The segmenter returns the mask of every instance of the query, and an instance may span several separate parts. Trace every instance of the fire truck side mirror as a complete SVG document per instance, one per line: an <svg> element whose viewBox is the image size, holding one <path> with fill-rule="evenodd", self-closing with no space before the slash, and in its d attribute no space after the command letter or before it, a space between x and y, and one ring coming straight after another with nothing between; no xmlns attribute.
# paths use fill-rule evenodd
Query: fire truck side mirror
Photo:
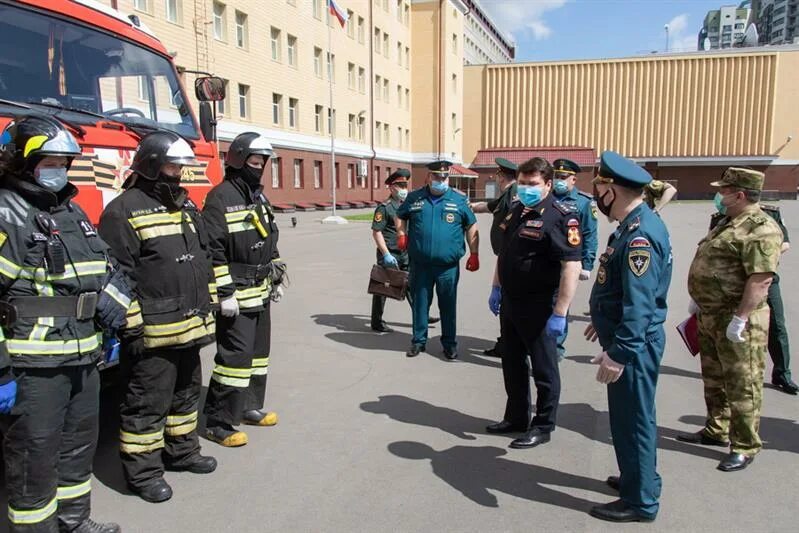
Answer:
<svg viewBox="0 0 799 533"><path fill-rule="evenodd" d="M218 77L208 76L210 77L200 77L195 80L195 94L199 102L212 102L224 100L226 95L224 80Z"/></svg>
<svg viewBox="0 0 799 533"><path fill-rule="evenodd" d="M200 128L204 137L207 141L211 142L216 140L216 122L212 108L210 103L206 101L201 101L199 105L199 116Z"/></svg>

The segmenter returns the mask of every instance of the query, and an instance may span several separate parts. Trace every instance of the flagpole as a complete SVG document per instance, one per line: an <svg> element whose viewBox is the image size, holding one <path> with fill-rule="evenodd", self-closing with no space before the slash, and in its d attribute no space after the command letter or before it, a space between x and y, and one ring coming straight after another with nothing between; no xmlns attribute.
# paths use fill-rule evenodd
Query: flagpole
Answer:
<svg viewBox="0 0 799 533"><path fill-rule="evenodd" d="M332 78L333 68L332 41L330 23L330 10L331 8L328 2L327 17L328 51L328 70L329 92L329 114L330 118L329 123L330 137L331 170L332 202L332 216L336 217L336 180L337 178L335 170L335 117L333 109L333 82Z"/></svg>

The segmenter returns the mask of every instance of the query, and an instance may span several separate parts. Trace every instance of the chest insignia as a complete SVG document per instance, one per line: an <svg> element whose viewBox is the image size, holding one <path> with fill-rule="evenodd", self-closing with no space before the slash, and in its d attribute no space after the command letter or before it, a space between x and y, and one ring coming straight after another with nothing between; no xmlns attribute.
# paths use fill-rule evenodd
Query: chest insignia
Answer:
<svg viewBox="0 0 799 533"><path fill-rule="evenodd" d="M651 260L650 252L646 250L631 250L628 255L628 266L635 276L640 277L647 271L650 264L650 258Z"/></svg>
<svg viewBox="0 0 799 533"><path fill-rule="evenodd" d="M576 247L581 243L581 235L578 227L573 226L568 228L567 235L567 240L570 245Z"/></svg>
<svg viewBox="0 0 799 533"><path fill-rule="evenodd" d="M446 221L449 223L454 223L455 219L455 217L453 213L447 213L446 216Z"/></svg>
<svg viewBox="0 0 799 533"><path fill-rule="evenodd" d="M543 220L530 220L525 223L526 227L538 228L542 228L544 224Z"/></svg>
<svg viewBox="0 0 799 533"><path fill-rule="evenodd" d="M93 237L97 235L96 229L94 227L91 223L85 220L79 220L78 223L81 229L86 237Z"/></svg>
<svg viewBox="0 0 799 533"><path fill-rule="evenodd" d="M526 229L522 229L519 234L524 237L536 240L540 240L543 238L543 234L541 231L537 230Z"/></svg>
<svg viewBox="0 0 799 533"><path fill-rule="evenodd" d="M597 276L596 280L597 284L601 285L605 284L605 283L607 279L607 273L606 268L604 265L600 265L597 272Z"/></svg>
<svg viewBox="0 0 799 533"><path fill-rule="evenodd" d="M628 246L630 248L647 248L651 247L651 243L646 238L642 237L634 237L630 242Z"/></svg>

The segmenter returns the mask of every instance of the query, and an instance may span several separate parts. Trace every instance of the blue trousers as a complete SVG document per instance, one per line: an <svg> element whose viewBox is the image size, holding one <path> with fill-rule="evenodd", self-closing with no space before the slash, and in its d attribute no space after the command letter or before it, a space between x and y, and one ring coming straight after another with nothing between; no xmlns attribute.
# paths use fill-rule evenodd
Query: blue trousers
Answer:
<svg viewBox="0 0 799 533"><path fill-rule="evenodd" d="M411 261L409 282L412 299L413 344L420 345L426 345L428 336L429 309L431 304L434 290L438 300L439 309L441 320L441 344L446 349L455 350L457 346L456 329L457 286L460 272L458 263L446 266L425 264L417 261Z"/></svg>
<svg viewBox="0 0 799 533"><path fill-rule="evenodd" d="M658 513L662 481L656 470L657 434L655 395L660 363L665 346L665 335L661 327L647 337L643 351L627 364L621 377L617 382L608 385L609 408L611 432L620 474L620 497L628 505L645 514L654 516Z"/></svg>

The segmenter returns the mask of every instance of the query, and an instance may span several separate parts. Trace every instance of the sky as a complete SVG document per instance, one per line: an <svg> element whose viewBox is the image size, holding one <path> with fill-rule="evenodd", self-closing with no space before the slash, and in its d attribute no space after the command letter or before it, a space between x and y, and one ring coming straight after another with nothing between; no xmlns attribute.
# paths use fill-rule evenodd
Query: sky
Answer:
<svg viewBox="0 0 799 533"><path fill-rule="evenodd" d="M512 34L516 43L516 61L531 61L620 57L665 51L666 45L665 24L669 24L669 49L674 52L696 50L697 37L707 11L726 5L737 5L740 1L709 0L478 0L503 32Z"/></svg>

